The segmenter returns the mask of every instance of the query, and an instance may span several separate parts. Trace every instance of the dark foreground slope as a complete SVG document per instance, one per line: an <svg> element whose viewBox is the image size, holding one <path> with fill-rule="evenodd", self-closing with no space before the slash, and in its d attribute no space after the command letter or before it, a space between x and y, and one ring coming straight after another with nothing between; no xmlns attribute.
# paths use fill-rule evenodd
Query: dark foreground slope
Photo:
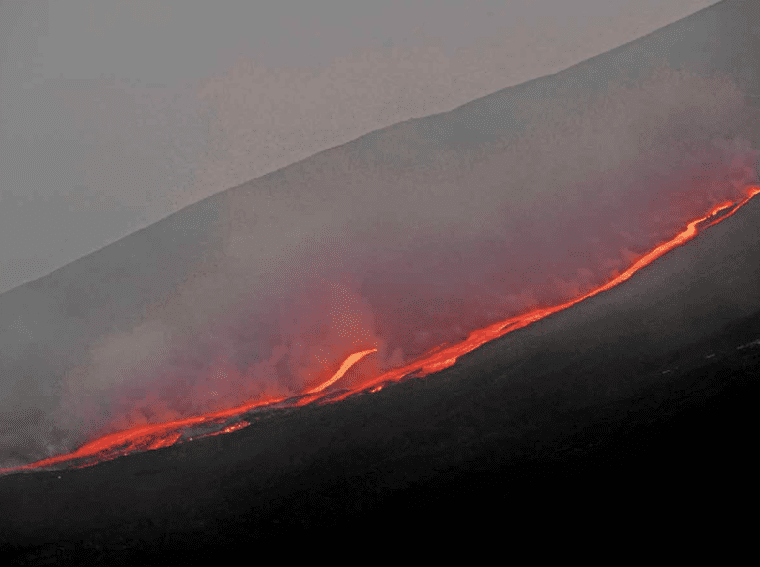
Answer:
<svg viewBox="0 0 760 567"><path fill-rule="evenodd" d="M479 348L442 373L389 386L374 395L363 395L333 404L249 414L250 426L238 432L129 456L84 469L11 475L0 480L0 540L4 552L30 564L75 560L73 564L162 564L166 561L207 562L223 551L249 553L279 535L297 541L309 534L340 541L403 538L434 528L439 536L482 537L531 522L566 521L581 510L598 518L644 516L648 525L695 520L705 514L728 521L745 504L752 505L756 405L760 365L760 202L750 202L737 214L637 273L627 283Z"/></svg>

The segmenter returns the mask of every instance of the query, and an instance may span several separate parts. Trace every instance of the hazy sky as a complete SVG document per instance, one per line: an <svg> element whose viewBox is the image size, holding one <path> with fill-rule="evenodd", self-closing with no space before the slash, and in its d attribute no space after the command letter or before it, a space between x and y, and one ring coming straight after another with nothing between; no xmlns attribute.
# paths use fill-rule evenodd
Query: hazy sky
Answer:
<svg viewBox="0 0 760 567"><path fill-rule="evenodd" d="M496 90L559 70L641 36L711 4L716 0L528 0L448 2L441 0L413 0L358 3L354 0L251 2L244 0L191 1L187 0L0 0L0 292L35 278L141 228L190 203L397 121L448 110Z"/></svg>

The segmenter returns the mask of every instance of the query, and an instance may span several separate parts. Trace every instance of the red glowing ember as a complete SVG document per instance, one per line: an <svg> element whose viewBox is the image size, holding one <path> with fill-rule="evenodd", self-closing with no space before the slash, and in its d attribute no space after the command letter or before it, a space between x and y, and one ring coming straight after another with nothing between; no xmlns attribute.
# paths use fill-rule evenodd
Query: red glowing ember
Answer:
<svg viewBox="0 0 760 567"><path fill-rule="evenodd" d="M751 186L746 189L744 198L736 202L726 202L716 206L704 216L691 221L683 231L645 254L624 271L606 283L583 295L556 306L532 310L473 332L462 343L436 347L413 362L332 394L324 391L342 379L351 367L378 349L363 350L349 355L330 379L294 398L260 399L245 405L196 417L137 427L110 434L91 441L72 453L53 457L23 466L0 469L0 473L47 468L67 461L74 467L88 466L136 451L156 449L176 443L233 431L246 427L249 423L235 417L254 408L276 404L291 407L301 406L315 401L319 403L334 402L360 392L373 393L380 391L387 383L400 380L407 376L422 377L452 366L458 358L486 343L574 305L588 298L610 289L629 279L633 274L675 248L689 241L702 231L729 217L760 192L760 186ZM199 433L187 433L199 429Z"/></svg>

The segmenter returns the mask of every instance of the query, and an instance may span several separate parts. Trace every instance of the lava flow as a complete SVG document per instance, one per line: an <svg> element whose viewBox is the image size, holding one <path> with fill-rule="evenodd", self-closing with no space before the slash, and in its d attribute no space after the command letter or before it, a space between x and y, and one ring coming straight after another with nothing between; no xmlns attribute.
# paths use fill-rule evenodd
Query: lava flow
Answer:
<svg viewBox="0 0 760 567"><path fill-rule="evenodd" d="M141 426L103 436L84 445L72 453L56 456L22 466L0 469L0 474L23 470L44 469L62 463L67 463L76 468L88 466L136 451L142 451L164 447L183 441L229 432L246 427L250 423L236 417L257 407L297 407L313 402L323 403L334 402L360 392L373 393L383 388L385 384L407 377L422 377L452 366L459 357L491 341L612 288L627 280L635 273L671 250L689 241L702 231L729 217L760 192L760 186L751 186L746 189L744 198L736 202L725 202L716 206L706 215L689 222L685 230L645 254L627 269L606 283L583 295L559 305L532 310L473 332L462 343L433 349L413 362L382 374L360 384L331 394L323 392L340 380L353 365L378 349L365 350L349 355L330 379L298 396L292 398L260 399L238 407L194 417L157 424ZM192 426L199 430L197 434L190 433Z"/></svg>
<svg viewBox="0 0 760 567"><path fill-rule="evenodd" d="M334 374L332 378L319 386L306 392L308 394L315 394L322 391L337 381L346 373L348 369L365 356L369 354L377 351L377 349L370 349L364 351L358 352L351 355L344 361L338 371Z"/></svg>

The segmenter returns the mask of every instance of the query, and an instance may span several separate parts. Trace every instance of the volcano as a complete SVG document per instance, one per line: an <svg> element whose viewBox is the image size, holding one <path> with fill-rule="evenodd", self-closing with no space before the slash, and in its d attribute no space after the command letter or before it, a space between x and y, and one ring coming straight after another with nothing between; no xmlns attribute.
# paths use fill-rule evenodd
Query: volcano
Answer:
<svg viewBox="0 0 760 567"><path fill-rule="evenodd" d="M714 503L747 489L751 412L760 366L760 57L760 3L726 0L655 32L553 75L508 88L447 112L399 123L200 201L49 274L0 295L2 397L0 414L0 546L27 561L109 562L114 558L209 561L218 550L308 532L368 536L429 526L456 531L466 517L471 527L500 510L532 510L582 490L587 505L617 494L641 502L666 498L687 510L686 493Z"/></svg>

